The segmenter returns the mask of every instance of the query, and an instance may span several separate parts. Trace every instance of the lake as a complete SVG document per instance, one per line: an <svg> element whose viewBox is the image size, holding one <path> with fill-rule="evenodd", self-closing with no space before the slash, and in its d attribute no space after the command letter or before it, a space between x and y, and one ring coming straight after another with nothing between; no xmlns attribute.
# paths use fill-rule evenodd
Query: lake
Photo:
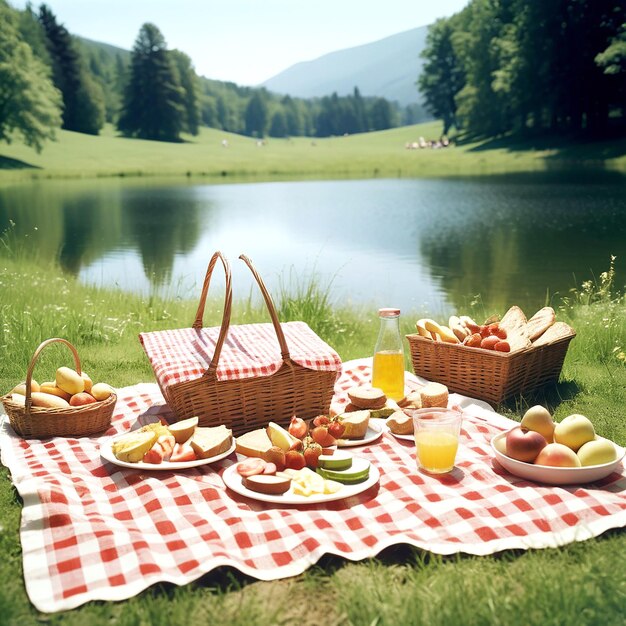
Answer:
<svg viewBox="0 0 626 626"><path fill-rule="evenodd" d="M464 179L359 180L210 184L197 180L115 179L35 182L0 187L0 231L13 221L15 234L29 253L46 262L54 259L83 282L145 293L159 292L172 297L197 298L210 255L219 248L231 259L235 298L248 296L253 280L237 256L242 252L251 257L273 294L277 294L281 285L294 289L315 274L322 286L330 286L333 302L375 308L387 306L442 315L456 311L467 312L472 301L480 295L487 314L517 303L531 313L548 301L555 304L574 287L608 269L610 255L617 255L618 287L624 286L626 262L626 179L618 175L537 175Z"/></svg>

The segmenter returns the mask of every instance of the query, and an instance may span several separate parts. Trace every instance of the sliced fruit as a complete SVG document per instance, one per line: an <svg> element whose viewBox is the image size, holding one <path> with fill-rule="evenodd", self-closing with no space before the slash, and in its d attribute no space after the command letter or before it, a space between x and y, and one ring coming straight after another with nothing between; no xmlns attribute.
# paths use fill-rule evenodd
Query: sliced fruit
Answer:
<svg viewBox="0 0 626 626"><path fill-rule="evenodd" d="M116 458L121 461L133 463L141 461L145 453L151 448L158 437L157 433L153 431L135 431L126 434L112 443L112 451Z"/></svg>
<svg viewBox="0 0 626 626"><path fill-rule="evenodd" d="M352 466L353 456L345 451L337 450L331 455L321 455L318 460L318 467L331 470L344 470L348 469Z"/></svg>
<svg viewBox="0 0 626 626"><path fill-rule="evenodd" d="M267 434L273 445L277 446L286 452L291 449L293 444L299 440L294 437L285 429L281 426L273 422L269 422L267 429Z"/></svg>
<svg viewBox="0 0 626 626"><path fill-rule="evenodd" d="M258 475L253 475L242 479L242 482L245 487L253 491L270 495L279 495L288 491L291 484L291 479L274 475L262 474Z"/></svg>
<svg viewBox="0 0 626 626"><path fill-rule="evenodd" d="M333 470L321 468L318 467L317 471L324 479L331 480L346 484L351 484L365 481L369 476L370 466L370 462L365 459L358 457L354 457L350 468L345 470Z"/></svg>
<svg viewBox="0 0 626 626"><path fill-rule="evenodd" d="M198 424L198 417L196 416L171 424L168 428L169 432L173 435L177 443L183 443L191 438Z"/></svg>
<svg viewBox="0 0 626 626"><path fill-rule="evenodd" d="M188 442L184 442L186 443L180 444L176 443L174 447L173 451L170 457L170 462L187 462L197 460L196 454L194 450Z"/></svg>

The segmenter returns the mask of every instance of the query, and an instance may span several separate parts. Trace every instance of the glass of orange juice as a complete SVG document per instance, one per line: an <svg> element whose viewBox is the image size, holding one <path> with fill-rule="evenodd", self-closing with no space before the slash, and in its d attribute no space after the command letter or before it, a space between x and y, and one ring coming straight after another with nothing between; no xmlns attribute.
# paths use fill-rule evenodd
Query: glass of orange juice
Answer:
<svg viewBox="0 0 626 626"><path fill-rule="evenodd" d="M415 410L412 413L416 446L416 457L418 468L430 473L437 474L451 472L454 466L459 441L462 418L461 412L453 409L435 407Z"/></svg>

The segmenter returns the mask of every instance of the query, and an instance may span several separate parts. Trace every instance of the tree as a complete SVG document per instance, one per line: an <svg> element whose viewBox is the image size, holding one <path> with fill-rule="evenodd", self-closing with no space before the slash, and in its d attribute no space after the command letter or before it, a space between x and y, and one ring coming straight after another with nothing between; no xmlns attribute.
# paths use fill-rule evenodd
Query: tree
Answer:
<svg viewBox="0 0 626 626"><path fill-rule="evenodd" d="M46 5L41 5L39 15L39 19L45 32L48 51L52 60L53 68L53 80L56 87L61 91L63 99L63 128L68 130L97 135L104 122L104 99L102 91L98 84L90 77L88 71L83 65L78 50L66 28L58 24L54 15Z"/></svg>
<svg viewBox="0 0 626 626"><path fill-rule="evenodd" d="M179 136L185 125L184 91L179 83L173 61L168 53L164 37L154 24L147 23L142 26L132 51L129 81L125 89L123 108L118 123L118 128L124 135L145 139L167 141L180 141Z"/></svg>
<svg viewBox="0 0 626 626"><path fill-rule="evenodd" d="M265 99L260 91L256 91L249 101L245 113L245 130L246 134L252 136L263 137L267 126L268 116L268 108Z"/></svg>
<svg viewBox="0 0 626 626"><path fill-rule="evenodd" d="M393 127L393 115L390 102L383 98L375 98L370 108L369 115L370 122L372 130L384 130Z"/></svg>
<svg viewBox="0 0 626 626"><path fill-rule="evenodd" d="M185 111L185 127L188 132L193 135L198 135L201 116L198 91L198 79L189 56L178 50L171 50L171 54L178 72L180 85L184 92L183 102Z"/></svg>
<svg viewBox="0 0 626 626"><path fill-rule="evenodd" d="M272 137L276 137L278 138L287 136L287 126L286 117L282 110L278 110L273 114L270 126L269 135Z"/></svg>
<svg viewBox="0 0 626 626"><path fill-rule="evenodd" d="M455 125L458 129L456 96L465 84L464 72L453 48L452 39L454 32L454 26L451 19L439 19L429 28L426 40L426 45L421 55L425 60L421 74L418 80L418 86L424 97L427 110L443 121L443 134L447 134L450 128Z"/></svg>
<svg viewBox="0 0 626 626"><path fill-rule="evenodd" d="M17 16L4 2L0 2L0 141L10 142L16 133L21 135L26 145L33 146L39 153L45 140L55 138L55 129L61 125L61 95L51 82L49 70L44 63L35 57L29 45L20 39L17 26Z"/></svg>

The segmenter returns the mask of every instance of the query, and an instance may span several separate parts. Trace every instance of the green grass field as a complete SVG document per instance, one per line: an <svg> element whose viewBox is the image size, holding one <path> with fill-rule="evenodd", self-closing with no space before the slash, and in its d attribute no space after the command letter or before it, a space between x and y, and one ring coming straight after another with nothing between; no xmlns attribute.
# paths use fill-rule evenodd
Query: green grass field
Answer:
<svg viewBox="0 0 626 626"><path fill-rule="evenodd" d="M423 137L436 140L441 134L441 123L434 122L378 132L322 139L303 138L270 139L261 147L251 138L202 127L199 137L187 137L185 142L177 144L122 138L108 125L98 137L59 130L57 142L47 142L41 155L19 143L0 144L0 182L38 178L116 176L201 176L217 179L227 177L268 179L275 178L421 177L479 175L575 169L582 166L626 172L626 139L588 143L573 142L565 139L516 141L506 140L472 143L438 150L428 149L408 150L405 146ZM224 139L229 147L221 146Z"/></svg>
<svg viewBox="0 0 626 626"><path fill-rule="evenodd" d="M333 625L398 625L411 624L448 625L621 625L626 604L626 575L622 558L626 552L626 535L621 528L592 540L555 549L536 551L510 551L487 557L460 556L445 558L402 546L386 550L377 558L355 564L327 556L303 575L282 581L259 582L228 569L220 569L182 588L167 584L157 585L127 601L112 603L93 602L61 615L41 615L30 605L24 589L18 533L21 505L5 468L0 469L0 624L23 626L32 624L162 626L201 624L266 625L270 624ZM21 260L15 252L0 257L0 342L5 358L0 360L0 391L5 391L24 378L27 365L39 341L52 336L65 336L78 348L85 370L116 386L155 380L137 339L137 331L189 326L198 303L145 297L84 286L53 267L40 267ZM532 404L545 403L559 420L575 411L592 417L599 433L626 445L626 363L626 299L615 290L610 269L597 284L584 284L559 313L560 318L570 322L579 332L568 354L559 386L514 399L498 408L502 413L515 417ZM314 283L275 295L281 320L304 319L346 359L370 355L379 323L373 314L332 306L324 287ZM233 318L241 321L266 319L260 307L247 301L236 303ZM57 367L61 352L44 353L36 371L47 372ZM217 297L206 306L206 324L219 323L221 302ZM411 332L414 319L405 314L403 331Z"/></svg>

